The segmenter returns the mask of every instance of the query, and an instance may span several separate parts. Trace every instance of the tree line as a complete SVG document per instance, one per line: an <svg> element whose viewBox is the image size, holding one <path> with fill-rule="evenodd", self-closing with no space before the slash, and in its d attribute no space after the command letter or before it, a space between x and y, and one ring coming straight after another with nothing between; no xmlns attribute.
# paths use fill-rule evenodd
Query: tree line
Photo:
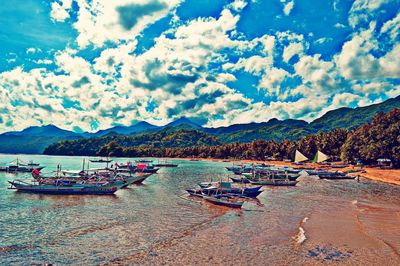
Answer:
<svg viewBox="0 0 400 266"><path fill-rule="evenodd" d="M129 146L123 145L113 138L108 142L87 150L82 155L82 150L67 149L57 150L57 145L49 146L44 153L51 154L76 155L120 157L163 157L190 158L194 157L203 158L232 159L244 159L257 160L274 159L281 160L288 159L293 160L296 149L300 150L303 154L312 159L317 151L320 150L335 160L341 160L352 163L360 161L366 164L374 164L378 158L385 158L390 159L395 167L400 167L400 109L395 108L387 113L377 113L370 123L365 124L358 128L353 130L339 129L305 136L296 141L292 141L285 139L279 142L272 140L270 141L258 140L248 143L233 143L218 145L202 145L186 147L156 147L149 145Z"/></svg>

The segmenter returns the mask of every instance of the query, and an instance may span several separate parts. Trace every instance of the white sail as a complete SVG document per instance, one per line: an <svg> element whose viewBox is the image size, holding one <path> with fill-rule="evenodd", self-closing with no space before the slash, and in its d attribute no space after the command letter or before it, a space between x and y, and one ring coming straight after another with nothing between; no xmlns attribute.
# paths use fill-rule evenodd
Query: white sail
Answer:
<svg viewBox="0 0 400 266"><path fill-rule="evenodd" d="M293 160L297 163L302 162L309 160L306 156L301 153L300 151L296 150L295 156L295 160Z"/></svg>
<svg viewBox="0 0 400 266"><path fill-rule="evenodd" d="M325 161L329 159L329 156L325 154L320 151L318 151L317 154L317 163L320 163Z"/></svg>

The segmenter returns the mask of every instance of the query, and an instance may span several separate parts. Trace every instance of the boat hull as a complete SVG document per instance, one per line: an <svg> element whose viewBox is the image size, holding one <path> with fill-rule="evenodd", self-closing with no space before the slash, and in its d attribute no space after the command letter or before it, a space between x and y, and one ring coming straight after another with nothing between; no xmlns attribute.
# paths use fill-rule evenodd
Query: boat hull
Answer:
<svg viewBox="0 0 400 266"><path fill-rule="evenodd" d="M250 183L255 185L270 186L297 186L295 185L299 182L298 181L282 180L274 179L270 179L272 180L258 180L250 181Z"/></svg>
<svg viewBox="0 0 400 266"><path fill-rule="evenodd" d="M8 182L19 192L31 193L42 194L65 195L111 195L115 193L120 187L116 186L76 186L66 187L60 186L38 185L24 185L11 181Z"/></svg>
<svg viewBox="0 0 400 266"><path fill-rule="evenodd" d="M241 208L243 204L243 202L231 202L219 199L219 198L207 196L203 196L203 198L209 202L214 204L217 205L232 208Z"/></svg>

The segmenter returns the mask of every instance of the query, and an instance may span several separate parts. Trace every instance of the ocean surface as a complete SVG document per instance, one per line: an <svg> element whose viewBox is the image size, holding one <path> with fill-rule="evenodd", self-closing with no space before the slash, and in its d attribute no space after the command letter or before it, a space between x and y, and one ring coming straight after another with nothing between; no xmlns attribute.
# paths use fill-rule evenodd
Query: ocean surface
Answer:
<svg viewBox="0 0 400 266"><path fill-rule="evenodd" d="M400 187L371 181L361 178L359 183L354 180L332 181L321 180L304 174L296 187L264 187L258 201L245 203L242 210L233 210L215 206L187 196L184 189L195 187L198 182L213 180L227 180L232 174L224 169L230 162L170 160L180 165L176 168L162 168L140 185L134 185L119 191L113 196L71 196L27 194L9 190L8 180L30 178L29 174L18 174L0 173L0 265L30 265L50 263L60 265L220 265L400 265ZM6 163L18 158L26 161L33 160L47 166L42 172L52 172L60 164L64 170L81 170L83 157L72 157L29 155L0 155L0 163ZM126 162L128 158L114 158L114 162ZM99 166L91 163L90 167Z"/></svg>

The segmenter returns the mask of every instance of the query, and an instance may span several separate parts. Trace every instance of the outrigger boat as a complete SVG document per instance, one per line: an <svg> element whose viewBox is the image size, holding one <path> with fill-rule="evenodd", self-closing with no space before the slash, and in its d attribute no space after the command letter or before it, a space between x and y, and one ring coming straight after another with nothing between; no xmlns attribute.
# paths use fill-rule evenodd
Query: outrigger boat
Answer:
<svg viewBox="0 0 400 266"><path fill-rule="evenodd" d="M110 163L114 160L110 159L89 159L90 162L95 163Z"/></svg>
<svg viewBox="0 0 400 266"><path fill-rule="evenodd" d="M169 163L166 161L158 161L158 163L156 164L152 164L156 167L178 167L178 164Z"/></svg>
<svg viewBox="0 0 400 266"><path fill-rule="evenodd" d="M77 195L110 195L115 193L115 192L122 187L114 184L69 184L49 185L37 183L29 183L20 180L10 181L9 182L11 185L10 189L16 189L17 191L30 193L49 194Z"/></svg>
<svg viewBox="0 0 400 266"><path fill-rule="evenodd" d="M250 180L250 183L254 185L260 185L265 186L263 185L270 186L297 186L295 185L299 182L297 181L293 181L286 179L258 179L254 180Z"/></svg>
<svg viewBox="0 0 400 266"><path fill-rule="evenodd" d="M243 173L243 177L244 176L249 180L258 180L256 179L261 178L276 179L288 179L292 181L298 180L296 179L301 176L299 175L301 174L293 174L283 173L279 173L269 172L271 173L261 174Z"/></svg>
<svg viewBox="0 0 400 266"><path fill-rule="evenodd" d="M321 179L339 180L351 179L355 179L357 177L355 176L351 176L345 173L335 172L327 172L323 173L319 173L318 176Z"/></svg>

